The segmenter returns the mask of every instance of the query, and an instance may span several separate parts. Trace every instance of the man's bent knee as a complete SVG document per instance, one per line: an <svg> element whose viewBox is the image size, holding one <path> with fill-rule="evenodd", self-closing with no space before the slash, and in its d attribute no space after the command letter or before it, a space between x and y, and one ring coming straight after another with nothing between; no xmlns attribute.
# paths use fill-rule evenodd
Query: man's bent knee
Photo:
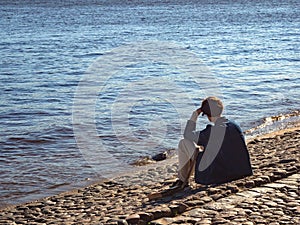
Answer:
<svg viewBox="0 0 300 225"><path fill-rule="evenodd" d="M182 139L179 141L179 145L178 143L179 148L183 146L186 147L192 147L193 146L194 148L195 144L193 142L187 139Z"/></svg>
<svg viewBox="0 0 300 225"><path fill-rule="evenodd" d="M187 139L181 139L179 142L178 147L178 151L184 152L190 156L192 156L194 154L195 148L195 144L191 141Z"/></svg>

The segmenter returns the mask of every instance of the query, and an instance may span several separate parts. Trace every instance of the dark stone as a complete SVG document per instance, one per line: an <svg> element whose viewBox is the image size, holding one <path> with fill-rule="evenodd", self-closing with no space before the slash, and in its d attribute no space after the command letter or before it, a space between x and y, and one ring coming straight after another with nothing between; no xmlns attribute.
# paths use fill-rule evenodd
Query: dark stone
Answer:
<svg viewBox="0 0 300 225"><path fill-rule="evenodd" d="M138 213L140 217L140 219L146 222L148 222L154 219L153 214L149 213L141 212L143 213Z"/></svg>
<svg viewBox="0 0 300 225"><path fill-rule="evenodd" d="M204 203L204 201L200 200L189 200L191 201L187 201L186 204L190 207L203 205Z"/></svg>
<svg viewBox="0 0 300 225"><path fill-rule="evenodd" d="M129 215L126 219L126 220L128 224L133 224L131 225L135 224L138 224L140 219L140 216L137 214L131 214L133 215Z"/></svg>
<svg viewBox="0 0 300 225"><path fill-rule="evenodd" d="M265 185L265 183L269 183L271 181L269 177L270 176L260 176L260 179L262 179L264 183Z"/></svg>
<svg viewBox="0 0 300 225"><path fill-rule="evenodd" d="M278 180L283 177L281 177L281 176L273 174L272 174L268 177L270 177L271 182Z"/></svg>
<svg viewBox="0 0 300 225"><path fill-rule="evenodd" d="M184 203L179 203L175 205L170 205L169 207L171 211L171 216L175 216L184 212L188 207L188 205Z"/></svg>
<svg viewBox="0 0 300 225"><path fill-rule="evenodd" d="M152 159L153 160L157 161L161 161L167 159L167 153L165 152L161 153L158 154L153 156Z"/></svg>
<svg viewBox="0 0 300 225"><path fill-rule="evenodd" d="M127 221L125 220L118 220L117 223L117 225L128 225Z"/></svg>
<svg viewBox="0 0 300 225"><path fill-rule="evenodd" d="M253 181L255 182L255 186L262 186L260 185L264 184L264 180L260 178L257 178Z"/></svg>
<svg viewBox="0 0 300 225"><path fill-rule="evenodd" d="M291 173L296 172L297 172L297 167L295 166L291 166L285 169L287 170L287 171Z"/></svg>
<svg viewBox="0 0 300 225"><path fill-rule="evenodd" d="M153 220L155 220L163 217L164 214L163 213L160 209L153 209L153 211L152 209L150 213L153 215Z"/></svg>
<svg viewBox="0 0 300 225"><path fill-rule="evenodd" d="M209 195L213 195L219 192L220 190L216 188L209 188L207 191Z"/></svg>
<svg viewBox="0 0 300 225"><path fill-rule="evenodd" d="M237 193L239 190L238 186L234 185L229 185L227 186L228 190L229 190L233 193Z"/></svg>
<svg viewBox="0 0 300 225"><path fill-rule="evenodd" d="M278 162L282 164L284 163L297 162L297 160L295 159L283 159Z"/></svg>
<svg viewBox="0 0 300 225"><path fill-rule="evenodd" d="M224 197L220 194L215 194L211 196L214 201L216 201L221 198Z"/></svg>
<svg viewBox="0 0 300 225"><path fill-rule="evenodd" d="M255 186L255 182L253 181L247 181L245 185L246 188L250 188Z"/></svg>
<svg viewBox="0 0 300 225"><path fill-rule="evenodd" d="M280 175L278 176L284 177L286 175L286 171L282 170L278 170L273 172L274 174L275 175Z"/></svg>

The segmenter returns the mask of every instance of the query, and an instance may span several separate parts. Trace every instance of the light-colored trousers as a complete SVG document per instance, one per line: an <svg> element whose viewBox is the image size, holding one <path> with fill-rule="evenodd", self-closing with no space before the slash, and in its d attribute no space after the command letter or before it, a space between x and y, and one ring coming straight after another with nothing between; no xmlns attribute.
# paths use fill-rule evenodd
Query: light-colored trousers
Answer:
<svg viewBox="0 0 300 225"><path fill-rule="evenodd" d="M195 144L195 143L191 141L186 139L181 139L178 145L178 160L179 164L178 173L178 178L182 181L187 183L189 179L194 170L196 160L199 150Z"/></svg>

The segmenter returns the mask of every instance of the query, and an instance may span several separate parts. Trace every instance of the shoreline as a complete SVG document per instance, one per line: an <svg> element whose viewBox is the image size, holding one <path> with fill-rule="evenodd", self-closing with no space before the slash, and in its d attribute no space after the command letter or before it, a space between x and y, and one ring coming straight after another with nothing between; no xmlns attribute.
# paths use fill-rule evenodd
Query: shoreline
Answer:
<svg viewBox="0 0 300 225"><path fill-rule="evenodd" d="M104 201L103 196L108 196L105 198L112 202L122 200L119 204L124 200L129 199L128 201L139 202L134 204L136 209L132 208L123 215L119 215L119 220L126 219L131 220L127 217L138 209L141 209L142 203L149 202L145 194L150 193L154 190L164 188L165 184L176 178L177 166L177 157L168 159L144 166L138 166L134 167L135 171L129 175L125 174L117 176L112 179L108 179L92 182L87 186L80 188L75 188L61 193L25 203L7 206L0 208L0 218L5 218L0 220L0 225L5 219L8 213L13 220L26 217L27 211L33 209L40 209L36 214L35 219L40 218L44 218L47 214L42 213L45 207L48 211L55 210L58 203L63 205L66 202L79 201L83 204L85 204L84 198L86 198L92 208L97 206L97 198L101 200L103 207ZM297 158L299 148L300 124L295 127L276 131L247 140L253 168L256 173L258 169L266 170L259 177L254 179L246 178L245 183L238 187L238 189L247 190L247 186L260 187L254 183L268 184L273 182L277 179L285 178L291 176L299 172L300 166ZM95 215L98 221L106 221L102 224L114 224L105 222L112 220L117 216L111 216L111 212L104 213L99 211L99 215ZM283 172L284 168L282 165L290 165L290 171L287 172L288 176ZM62 221L75 219L76 215L71 215L61 219ZM94 196L96 193L97 197L93 205L89 196ZM65 208L74 209L74 202ZM274 142L272 148L268 149L269 142ZM123 207L116 204L111 208L118 208ZM284 145L289 144L284 150L280 145ZM114 187L118 187L121 191L116 192ZM91 225L94 220L92 219L90 222L84 221ZM267 174L271 171L270 176L266 178ZM287 155L281 155L283 150ZM232 183L234 184L241 182L240 180ZM135 193L140 197L137 200ZM5 224L10 224L8 219ZM120 198L119 193L124 194ZM16 219L13 215L19 215ZM274 158L274 154L279 155ZM192 193L189 197L194 197ZM275 158L277 161L272 162ZM194 184L194 188L198 186ZM181 199L185 199L184 195Z"/></svg>
<svg viewBox="0 0 300 225"><path fill-rule="evenodd" d="M71 183L60 184L49 187L45 187L43 190L37 189L27 193L19 193L22 194L18 197L8 196L9 200L5 203L5 197L0 203L0 210L7 207L17 205L23 204L41 199L64 192L72 191L72 190L86 187L95 183L104 182L106 178L102 178L96 175L96 171L94 174L96 176L83 177L81 180ZM262 121L272 121L277 123L279 121L277 125L274 123L269 127L268 123L263 123L258 126L244 132L247 142L250 142L252 140L274 135L279 134L286 131L295 129L295 127L300 126L300 120L296 120L300 117L300 111L297 110L290 113L282 114L277 116L265 117ZM123 174L130 173L134 173L140 170L146 170L151 165L155 167L167 163L170 158L176 157L176 149L168 149L163 152L159 153L155 155L142 157L134 161L128 165L130 169ZM166 154L166 159L160 161L154 160L152 158L161 154ZM109 179L113 179L121 174L116 173L109 177ZM267 128L257 132L259 129L259 127ZM292 118L289 122L286 121ZM249 131L253 130L254 132Z"/></svg>
<svg viewBox="0 0 300 225"><path fill-rule="evenodd" d="M171 157L167 157L166 159L157 161L153 160L148 163L142 165L134 164L131 165L133 171L129 171L122 173L117 174L112 178L104 178L97 180L97 177L96 180L95 180L88 178L86 180L72 184L64 185L59 188L57 188L63 190L58 192L60 193L54 195L76 191L76 190L88 187L92 185L100 184L110 180L117 179L118 177L125 176L130 172L137 173L158 167L165 166L172 164L177 163L177 154L172 154ZM246 141L247 145L252 142L256 140L259 140L267 138L274 138L275 136L282 135L287 132L292 132L300 129L300 122L298 122L293 126L295 127L290 127L283 129L272 131L268 133L259 134L259 135L248 138L246 138ZM8 207L12 207L29 203L41 200L48 197L53 196L53 195L48 195L43 197L26 202L14 204L8 204L7 208ZM5 206L3 207L0 206L0 211L6 208ZM176 149L173 150L176 151Z"/></svg>

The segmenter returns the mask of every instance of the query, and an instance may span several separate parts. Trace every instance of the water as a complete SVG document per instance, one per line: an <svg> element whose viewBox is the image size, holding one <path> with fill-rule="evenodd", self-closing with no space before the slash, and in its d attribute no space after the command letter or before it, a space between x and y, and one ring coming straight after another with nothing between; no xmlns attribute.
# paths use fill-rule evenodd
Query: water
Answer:
<svg viewBox="0 0 300 225"><path fill-rule="evenodd" d="M19 203L57 192L62 187L74 187L89 178L100 179L111 165L104 161L91 162L90 152L78 146L75 141L72 118L74 97L80 80L84 78L88 68L99 57L107 57L112 49L120 48L129 43L141 43L146 40L154 42L175 43L182 47L183 51L190 51L197 55L210 71L213 87L194 85L197 80L186 80L186 75L179 72L166 63L158 62L137 63L132 66L120 67L118 73L113 75L99 92L96 98L94 115L97 140L89 145L93 151L101 142L109 155L126 164L135 160L140 156L151 155L166 149L175 148L182 132L180 120L186 120L204 95L206 90L218 90L226 106L225 115L241 124L242 129L252 135L292 125L299 120L300 48L300 3L295 0L281 1L277 0L253 1L211 1L207 0L175 1L94 1L0 1L0 50L1 54L0 67L0 144L0 205ZM131 110L118 114L114 106L122 106L121 102L129 104ZM173 92L177 98L172 102L164 98ZM202 117L199 122L200 128L206 121ZM124 119L128 120L129 126L122 126ZM88 133L82 137L94 141ZM175 82L177 86L166 86ZM135 143L147 143L141 146ZM90 113L87 109L87 119Z"/></svg>

